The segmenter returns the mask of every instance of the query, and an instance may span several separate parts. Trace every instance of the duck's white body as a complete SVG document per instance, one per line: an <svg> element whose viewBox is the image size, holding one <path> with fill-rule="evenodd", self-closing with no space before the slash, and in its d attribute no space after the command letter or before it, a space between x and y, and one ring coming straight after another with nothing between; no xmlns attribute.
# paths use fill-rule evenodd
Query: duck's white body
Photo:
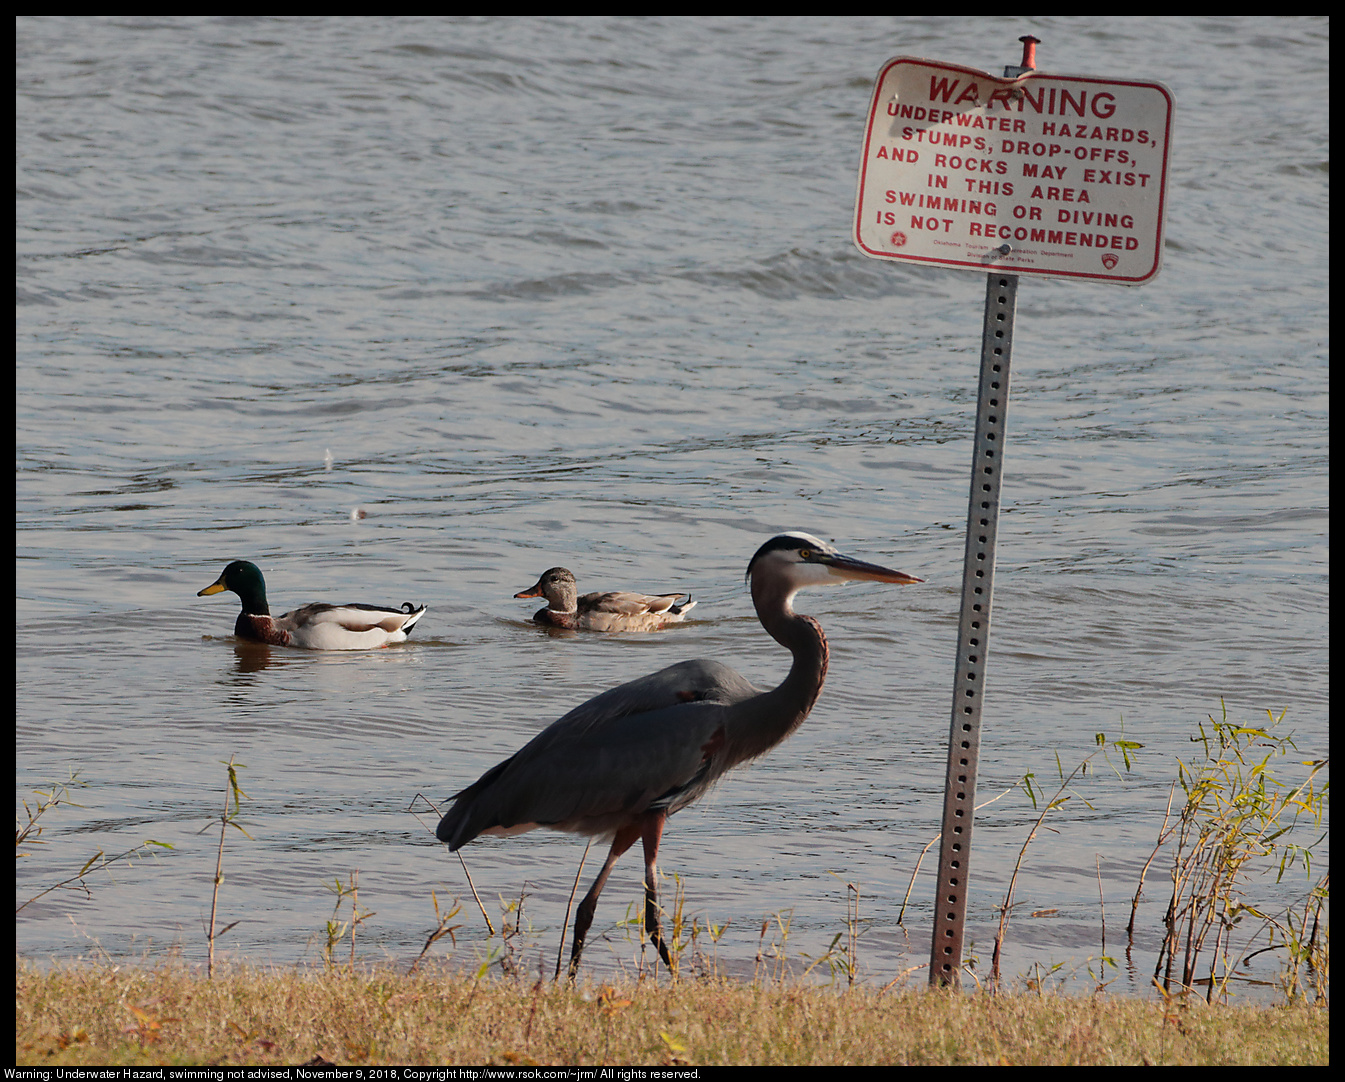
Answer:
<svg viewBox="0 0 1345 1082"><path fill-rule="evenodd" d="M322 603L309 604L279 616L270 615L262 572L248 561L235 561L227 566L217 581L199 592L198 597L230 590L239 595L243 607L235 623L235 634L242 638L261 643L324 651L373 649L404 641L427 609L425 605L416 607L408 603L399 608L361 604L334 605Z"/></svg>
<svg viewBox="0 0 1345 1082"><path fill-rule="evenodd" d="M328 651L373 649L405 641L427 607L396 609L366 605L333 605L313 603L277 617L242 613L236 625L236 633L256 641L307 649Z"/></svg>

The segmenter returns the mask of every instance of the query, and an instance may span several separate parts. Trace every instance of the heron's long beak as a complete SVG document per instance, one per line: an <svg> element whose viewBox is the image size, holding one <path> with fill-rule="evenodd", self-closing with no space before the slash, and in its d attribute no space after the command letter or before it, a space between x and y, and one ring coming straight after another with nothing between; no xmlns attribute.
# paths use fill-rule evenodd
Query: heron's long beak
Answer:
<svg viewBox="0 0 1345 1082"><path fill-rule="evenodd" d="M198 596L208 596L227 590L224 580L223 574L217 581L198 592Z"/></svg>
<svg viewBox="0 0 1345 1082"><path fill-rule="evenodd" d="M895 584L907 584L918 583L924 580L908 574L839 554L822 554L817 557L818 562L827 567L834 577L845 579L877 581Z"/></svg>

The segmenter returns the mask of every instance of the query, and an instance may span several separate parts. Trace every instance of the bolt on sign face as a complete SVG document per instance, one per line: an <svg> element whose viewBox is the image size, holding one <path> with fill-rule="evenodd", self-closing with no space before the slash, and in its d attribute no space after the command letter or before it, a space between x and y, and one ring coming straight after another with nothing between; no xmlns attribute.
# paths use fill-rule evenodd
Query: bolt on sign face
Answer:
<svg viewBox="0 0 1345 1082"><path fill-rule="evenodd" d="M900 56L885 63L877 78L866 128L855 212L854 242L866 256L959 268L1138 285L1152 279L1160 269L1174 103L1170 90L1155 82L1032 73L1005 79L972 68Z"/></svg>

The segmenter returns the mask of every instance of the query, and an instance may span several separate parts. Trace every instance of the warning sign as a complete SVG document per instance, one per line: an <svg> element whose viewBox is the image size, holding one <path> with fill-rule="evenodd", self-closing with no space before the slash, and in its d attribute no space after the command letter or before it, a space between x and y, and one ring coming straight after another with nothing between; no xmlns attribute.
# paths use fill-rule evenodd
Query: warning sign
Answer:
<svg viewBox="0 0 1345 1082"><path fill-rule="evenodd" d="M900 56L887 62L877 77L864 140L855 217L855 242L866 255L957 268L1140 284L1156 275L1160 267L1173 110L1171 91L1159 83L1030 72L1014 80L935 61Z"/></svg>

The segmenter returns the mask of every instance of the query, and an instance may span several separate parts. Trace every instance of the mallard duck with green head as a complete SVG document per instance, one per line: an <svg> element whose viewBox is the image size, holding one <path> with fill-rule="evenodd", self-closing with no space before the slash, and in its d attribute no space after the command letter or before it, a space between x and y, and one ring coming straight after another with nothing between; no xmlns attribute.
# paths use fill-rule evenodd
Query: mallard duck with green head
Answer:
<svg viewBox="0 0 1345 1082"><path fill-rule="evenodd" d="M206 596L229 590L240 596L242 608L235 625L235 635L251 641L314 650L352 650L377 648L404 641L428 607L404 603L400 609L366 604L335 605L322 603L308 604L279 616L270 615L263 573L254 563L239 560L230 563L215 582L200 591L197 596Z"/></svg>

